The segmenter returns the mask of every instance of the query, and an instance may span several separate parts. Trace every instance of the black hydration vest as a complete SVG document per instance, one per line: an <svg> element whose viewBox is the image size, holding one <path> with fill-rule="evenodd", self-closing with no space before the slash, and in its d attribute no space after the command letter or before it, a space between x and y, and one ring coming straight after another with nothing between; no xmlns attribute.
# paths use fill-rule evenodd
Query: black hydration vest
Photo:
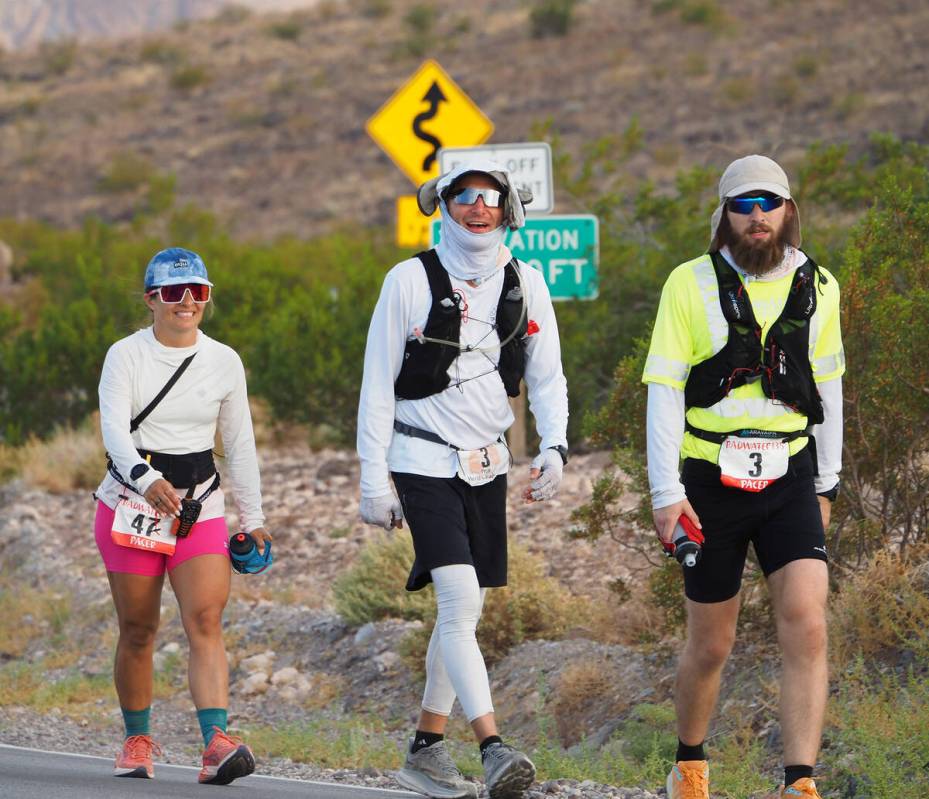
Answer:
<svg viewBox="0 0 929 799"><path fill-rule="evenodd" d="M460 298L454 294L449 275L441 263L434 249L417 254L425 270L433 300L422 336L452 342L447 344L412 339L406 343L402 368L395 382L395 396L400 399L420 399L443 391L450 383L449 368L462 351L456 346L460 340L461 315ZM528 317L524 310L524 300L514 259L505 266L503 285L498 303L495 325L500 341L506 343L501 347L497 367L508 395L514 397L519 395L519 383L525 371L525 352Z"/></svg>
<svg viewBox="0 0 929 799"><path fill-rule="evenodd" d="M815 383L809 357L810 320L817 308L816 283L827 279L811 259L796 270L784 308L762 342L762 330L755 318L749 297L737 273L718 252L711 252L711 257L717 280L721 309L729 325L728 339L723 349L708 359L692 367L685 388L685 406L708 408L723 399L732 389L760 378L764 396L790 407L806 416L810 425L822 423L824 418L822 402Z"/></svg>

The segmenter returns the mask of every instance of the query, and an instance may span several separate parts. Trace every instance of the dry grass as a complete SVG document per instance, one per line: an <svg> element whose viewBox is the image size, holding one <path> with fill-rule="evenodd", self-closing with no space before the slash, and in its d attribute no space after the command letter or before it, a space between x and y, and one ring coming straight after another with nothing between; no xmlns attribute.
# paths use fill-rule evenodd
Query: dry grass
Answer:
<svg viewBox="0 0 929 799"><path fill-rule="evenodd" d="M929 614L929 548L911 550L906 557L885 550L877 554L867 568L843 580L840 593L831 601L830 646L831 658L835 667L841 671L859 655L877 659L885 655L896 658L906 651L925 658L929 655L929 633L925 624Z"/></svg>
<svg viewBox="0 0 929 799"><path fill-rule="evenodd" d="M28 484L55 493L64 493L79 489L93 489L99 484L104 472L106 461L99 426L99 414L94 414L90 420L77 429L59 429L48 440L31 439L18 450L19 473Z"/></svg>
<svg viewBox="0 0 929 799"><path fill-rule="evenodd" d="M557 728L558 736L563 745L570 745L580 740L587 731L587 723L592 705L602 703L615 689L614 670L607 661L600 659L573 663L564 668L552 688L552 697L548 703Z"/></svg>

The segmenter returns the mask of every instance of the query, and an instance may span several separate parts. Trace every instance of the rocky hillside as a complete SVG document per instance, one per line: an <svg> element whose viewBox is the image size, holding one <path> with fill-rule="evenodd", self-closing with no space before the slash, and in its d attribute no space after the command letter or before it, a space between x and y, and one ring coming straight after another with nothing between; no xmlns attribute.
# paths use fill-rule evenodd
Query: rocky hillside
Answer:
<svg viewBox="0 0 929 799"><path fill-rule="evenodd" d="M540 3L515 0L422 3L411 0L330 0L313 8L275 16L236 12L151 35L76 47L65 44L23 54L6 54L0 64L0 214L75 226L89 216L122 221L152 202L150 188L160 175L175 175L177 196L214 210L235 235L261 238L287 233L304 236L342 224L392 224L396 196L412 191L411 184L367 136L363 125L428 56L436 58L495 123L494 142L525 141L544 122L560 135L567 152L577 156L596 138L625 132L626 171L664 183L681 167L722 164L745 151L767 151L790 163L813 140L859 145L875 130L923 140L928 136L929 4L919 0L874 3L869 0L747 0L735 6L714 0L586 0L576 3L568 35L533 38L530 12ZM556 211L575 210L556 187Z"/></svg>
<svg viewBox="0 0 929 799"><path fill-rule="evenodd" d="M230 5L226 0L175 0L169 3L162 0L137 0L115 3L110 0L0 0L0 44L7 49L26 49L39 43L72 38L87 41L103 38L118 38L166 29L177 23L223 13ZM314 6L319 0L240 0L239 6L264 11Z"/></svg>

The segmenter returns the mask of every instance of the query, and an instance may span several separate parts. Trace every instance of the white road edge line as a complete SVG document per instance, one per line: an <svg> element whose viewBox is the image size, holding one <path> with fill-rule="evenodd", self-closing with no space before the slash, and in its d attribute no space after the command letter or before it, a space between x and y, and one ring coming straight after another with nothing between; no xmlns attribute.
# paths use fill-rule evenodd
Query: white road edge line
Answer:
<svg viewBox="0 0 929 799"><path fill-rule="evenodd" d="M379 788L368 786L359 786L337 782L324 782L313 780L305 780L269 775L251 774L247 779L273 780L327 787L343 787L357 790L387 793L405 797L415 797L421 799L421 795L407 791L387 788ZM0 743L0 749L5 749L78 758L101 760L108 763L112 761L112 758L79 753L45 750L35 748L18 746ZM155 762L155 765L194 771L199 771L198 767L185 766L185 765Z"/></svg>

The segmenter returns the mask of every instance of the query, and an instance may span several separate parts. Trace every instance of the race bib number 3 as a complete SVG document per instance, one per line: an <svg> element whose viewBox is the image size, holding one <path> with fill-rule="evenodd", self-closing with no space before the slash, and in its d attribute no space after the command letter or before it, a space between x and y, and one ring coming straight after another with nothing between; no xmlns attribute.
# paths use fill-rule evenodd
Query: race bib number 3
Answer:
<svg viewBox="0 0 929 799"><path fill-rule="evenodd" d="M472 450L461 450L457 452L459 464L458 477L473 486L483 485L491 481L499 474L505 471L509 466L509 454L505 445L501 442L495 442L487 446Z"/></svg>
<svg viewBox="0 0 929 799"><path fill-rule="evenodd" d="M131 548L168 555L175 554L176 538L171 532L173 517L162 517L142 498L120 499L116 507L111 537L116 544Z"/></svg>
<svg viewBox="0 0 929 799"><path fill-rule="evenodd" d="M758 438L744 438L736 436L729 436L721 443L718 461L721 471L721 481L724 485L746 491L759 492L784 475L788 469L789 446L786 441Z"/></svg>

